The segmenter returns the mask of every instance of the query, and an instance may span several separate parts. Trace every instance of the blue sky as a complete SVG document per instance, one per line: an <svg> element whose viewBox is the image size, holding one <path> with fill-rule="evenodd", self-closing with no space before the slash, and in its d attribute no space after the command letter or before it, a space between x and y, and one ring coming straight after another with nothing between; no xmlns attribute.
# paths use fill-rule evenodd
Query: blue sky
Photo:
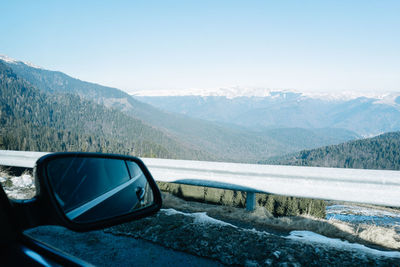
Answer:
<svg viewBox="0 0 400 267"><path fill-rule="evenodd" d="M400 91L400 1L352 1L348 0L324 1L160 1L16 1L3 2L0 8L0 53L21 60L28 61L45 68L62 71L77 78L119 88L126 91L159 89L214 88L231 86L277 88L322 91L356 90L361 91Z"/></svg>

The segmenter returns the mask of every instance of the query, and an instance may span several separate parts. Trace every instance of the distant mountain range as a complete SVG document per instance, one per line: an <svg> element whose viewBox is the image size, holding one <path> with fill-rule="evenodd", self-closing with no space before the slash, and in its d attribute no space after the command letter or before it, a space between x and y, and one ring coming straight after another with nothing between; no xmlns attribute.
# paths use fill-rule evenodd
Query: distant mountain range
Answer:
<svg viewBox="0 0 400 267"><path fill-rule="evenodd" d="M134 142L144 141L154 145L159 145L158 149L148 149L147 154L155 150L161 153L152 153L156 156L160 154L175 158L244 162L255 162L267 158L325 145L336 144L360 137L353 132L345 129L327 127L321 128L299 127L295 124L291 125L278 125L281 129L273 128L268 128L261 124L251 130L228 120L224 123L207 121L208 118L199 119L167 111L162 111L151 105L141 102L121 90L79 80L57 71L51 71L23 62L2 57L0 61L18 78L53 101L55 105L63 106L63 102L68 103L75 101L78 105L95 106L104 110L92 114L87 110L81 110L82 117L80 126L76 121L73 125L58 125L59 129L72 129L76 127L87 129L81 125L90 125L89 129L96 129L96 125L101 122L103 129L114 129L110 131L100 131L97 136L106 136L123 144L127 140ZM147 133L134 130L130 131L124 124L123 120L127 121L127 125L134 122L141 127L147 129ZM120 117L117 124L110 116L104 115L107 109ZM70 114L69 109L65 107L65 114ZM41 111L46 118L48 111ZM72 105L68 108L80 110ZM84 134L94 134L93 130ZM118 154L120 150L112 150ZM62 118L68 121L67 116ZM73 118L79 121L78 117ZM230 109L229 105L225 109ZM29 101L25 102L29 105Z"/></svg>
<svg viewBox="0 0 400 267"><path fill-rule="evenodd" d="M271 160L260 161L259 163L290 165L326 167L350 168L371 169L400 170L400 132L390 132L371 138L347 142L342 144L323 147L316 149L302 151L293 155L288 156Z"/></svg>
<svg viewBox="0 0 400 267"><path fill-rule="evenodd" d="M289 94L294 93L300 95L305 98L313 98L325 100L344 100L342 101L350 100L362 97L378 99L381 102L386 102L388 103L393 102L394 98L400 95L400 92L390 91L347 91L301 91L293 89L274 89L268 88L246 87L241 87L238 86L234 87L213 88L203 89L190 89L160 90L142 90L144 91L137 90L132 93L132 95L141 97L142 96L149 96L153 97L166 96L196 96L207 97L211 96L218 97L218 96L230 99L241 97L276 97L278 93L282 94L289 93ZM33 65L30 63L24 63L26 64Z"/></svg>
<svg viewBox="0 0 400 267"><path fill-rule="evenodd" d="M166 111L182 114L196 118L245 127L256 131L273 128L300 128L309 129L328 128L345 129L366 137L374 136L386 132L400 130L400 92L379 95L341 94L309 94L287 91L257 90L249 91L244 90L241 94L234 90L224 89L218 92L208 91L194 91L187 93L200 95L179 95L177 91L174 96L166 96L160 91L158 97L155 92L149 92L150 96L136 95L135 98Z"/></svg>

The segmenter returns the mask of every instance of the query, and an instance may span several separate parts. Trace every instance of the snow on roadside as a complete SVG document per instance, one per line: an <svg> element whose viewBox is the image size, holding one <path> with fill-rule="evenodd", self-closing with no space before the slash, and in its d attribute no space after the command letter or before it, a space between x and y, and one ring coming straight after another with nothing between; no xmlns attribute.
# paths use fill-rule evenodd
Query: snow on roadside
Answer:
<svg viewBox="0 0 400 267"><path fill-rule="evenodd" d="M338 239L326 237L309 231L292 231L286 238L298 241L308 242L322 244L339 249L344 249L350 251L357 251L375 255L376 256L381 256L395 258L400 258L400 252L396 251L383 251L367 247L363 245L355 243L351 243Z"/></svg>
<svg viewBox="0 0 400 267"><path fill-rule="evenodd" d="M284 238L311 243L316 243L321 244L339 249L344 249L349 251L353 251L357 252L364 253L376 256L381 256L395 258L400 258L400 252L396 251L383 251L367 247L367 246L356 243L351 243L335 238L331 238L309 231L291 231L289 235ZM226 222L209 217L205 212L186 213L171 208L167 209L162 209L160 210L169 216L179 214L190 217L194 218L193 223L198 224L216 224L222 226L230 226L247 232L251 232L263 236L266 234L270 235L272 234L263 231L259 231L255 229L248 229L240 228L236 226Z"/></svg>
<svg viewBox="0 0 400 267"><path fill-rule="evenodd" d="M388 227L393 227L400 232L400 211L394 210L390 210L368 207L353 205L332 205L327 207L326 219L328 220L332 219L347 222L358 224L365 224Z"/></svg>
<svg viewBox="0 0 400 267"><path fill-rule="evenodd" d="M36 192L33 178L30 174L26 174L26 173L19 176L10 177L10 176L3 173L0 177L0 182L2 185L5 192L9 198L14 199L28 199L33 198Z"/></svg>
<svg viewBox="0 0 400 267"><path fill-rule="evenodd" d="M399 217L400 219L400 211L398 212L383 210L379 210L375 208L371 208L358 206L350 205L332 205L327 207L327 213L332 215L339 214L348 214L366 216L390 217Z"/></svg>
<svg viewBox="0 0 400 267"><path fill-rule="evenodd" d="M237 227L229 223L223 222L225 221L218 220L208 216L205 212L186 213L170 208L168 209L161 209L165 214L169 216L171 215L180 214L185 216L189 216L194 218L194 223L201 224L211 224L225 226L230 226L234 228L238 228Z"/></svg>
<svg viewBox="0 0 400 267"><path fill-rule="evenodd" d="M33 180L32 176L31 176L27 174L24 174L19 177L15 177L11 178L11 180L13 184L13 186L18 187L32 187L33 185Z"/></svg>
<svg viewBox="0 0 400 267"><path fill-rule="evenodd" d="M261 227L257 229L247 230L251 225L242 223L231 218L227 220L216 217L220 220L230 222L237 226L236 228L229 226L213 223L195 223L195 218L201 213L207 216L213 214L207 212L207 214L197 211L191 214L183 205L179 207L166 207L153 216L147 217L139 221L133 221L125 224L117 225L105 230L106 233L111 233L117 236L127 236L147 240L169 248L217 260L226 265L251 266L309 266L313 265L330 266L352 265L395 266L400 259L389 254L381 257L361 251L332 247L325 244L296 241L286 238L290 234L273 232L260 235L267 228Z"/></svg>

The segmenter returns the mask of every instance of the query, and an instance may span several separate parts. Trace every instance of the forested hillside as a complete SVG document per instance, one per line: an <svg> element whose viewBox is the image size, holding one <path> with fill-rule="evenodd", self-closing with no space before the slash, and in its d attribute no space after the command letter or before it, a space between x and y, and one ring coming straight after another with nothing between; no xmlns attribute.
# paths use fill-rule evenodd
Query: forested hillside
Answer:
<svg viewBox="0 0 400 267"><path fill-rule="evenodd" d="M56 93L52 94L44 93L16 75L10 68L0 62L0 149L47 151L86 151L109 152L135 155L146 157L184 158L199 159L210 158L207 154L179 143L158 130L144 124L140 121L128 116L117 110L113 110L84 99L77 95Z"/></svg>
<svg viewBox="0 0 400 267"><path fill-rule="evenodd" d="M47 151L91 151L120 153L148 157L156 157L207 160L215 160L268 163L294 165L357 168L390 169L399 169L400 163L399 149L400 143L399 132L382 135L374 138L354 141L301 152L281 159L280 155L352 138L354 133L338 129L305 129L299 128L247 130L240 127L227 126L170 113L163 112L149 105L139 102L120 90L77 80L59 72L54 72L30 67L22 63L4 65L0 60L0 148L5 149ZM260 161L260 158L269 158L276 155L279 159Z"/></svg>
<svg viewBox="0 0 400 267"><path fill-rule="evenodd" d="M353 141L337 145L329 146L311 150L305 150L291 156L288 156L284 159L272 160L260 162L261 163L268 163L288 165L310 166L348 168L373 169L400 170L400 132L390 132L371 138Z"/></svg>
<svg viewBox="0 0 400 267"><path fill-rule="evenodd" d="M162 111L150 105L138 101L128 94L118 89L82 81L71 77L61 72L46 70L29 66L21 62L16 62L6 64L18 75L42 91L51 94L67 93L77 95L95 103L120 110L133 119L142 121L144 125L149 125L156 128L193 151L190 157L180 157L184 159L196 158L204 160L211 159L223 161L244 162L256 162L261 159L273 156L277 156L330 144L337 144L358 137L354 133L340 129L319 130L313 129L290 128L254 131L238 126L224 125L182 115ZM204 150L208 153L198 153Z"/></svg>

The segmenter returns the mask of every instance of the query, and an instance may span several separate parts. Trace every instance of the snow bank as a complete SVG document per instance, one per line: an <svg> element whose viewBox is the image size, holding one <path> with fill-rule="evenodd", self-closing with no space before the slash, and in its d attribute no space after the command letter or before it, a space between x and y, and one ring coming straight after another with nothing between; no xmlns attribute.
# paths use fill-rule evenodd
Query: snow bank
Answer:
<svg viewBox="0 0 400 267"><path fill-rule="evenodd" d="M11 180L14 186L17 187L29 187L33 186L33 179L30 175L24 174L19 177L15 177L11 178Z"/></svg>
<svg viewBox="0 0 400 267"><path fill-rule="evenodd" d="M374 208L365 207L350 205L332 205L327 207L327 214L344 214L366 216L388 217L393 217L393 218L397 217L400 218L400 212L397 212L385 210L381 210Z"/></svg>
<svg viewBox="0 0 400 267"><path fill-rule="evenodd" d="M394 251L383 251L375 249L370 248L360 244L354 243L350 243L341 239L331 238L309 231L291 231L289 236L286 236L285 238L294 240L299 241L316 243L321 244L332 247L342 250L352 251L360 253L366 253L377 256L381 256L395 258L400 258L400 252ZM220 220L215 219L210 217L204 212L187 213L175 210L175 209L170 208L168 209L162 209L160 210L169 216L179 214L190 217L194 218L193 223L198 224L211 224L223 226L230 226L247 232L251 232L259 235L260 236L271 235L271 233L255 230L257 229L246 229L238 227Z"/></svg>
<svg viewBox="0 0 400 267"><path fill-rule="evenodd" d="M381 226L388 227L393 227L400 231L400 211L394 210L384 209L380 209L376 207L368 207L353 205L332 205L327 207L326 219L331 220L331 219L343 221L353 223L360 224L360 223L364 224Z"/></svg>
<svg viewBox="0 0 400 267"><path fill-rule="evenodd" d="M171 208L168 209L161 209L161 211L170 216L170 215L181 214L185 216L189 216L194 218L194 223L197 224L211 224L225 226L230 226L236 228L238 227L220 220L218 220L208 216L205 212L187 213L181 212Z"/></svg>
<svg viewBox="0 0 400 267"><path fill-rule="evenodd" d="M0 183L2 183L2 186L5 192L9 198L14 199L30 199L34 197L36 193L36 191L34 183L34 179L31 175L27 174L22 174L21 176L17 176L11 177L8 174L0 176Z"/></svg>
<svg viewBox="0 0 400 267"><path fill-rule="evenodd" d="M309 242L323 244L339 249L343 249L348 250L361 252L371 254L378 256L391 257L396 258L400 258L400 252L394 251L382 251L375 249L370 248L360 244L354 243L350 243L347 241L339 240L341 239L330 238L308 231L292 231L286 238L298 241Z"/></svg>

